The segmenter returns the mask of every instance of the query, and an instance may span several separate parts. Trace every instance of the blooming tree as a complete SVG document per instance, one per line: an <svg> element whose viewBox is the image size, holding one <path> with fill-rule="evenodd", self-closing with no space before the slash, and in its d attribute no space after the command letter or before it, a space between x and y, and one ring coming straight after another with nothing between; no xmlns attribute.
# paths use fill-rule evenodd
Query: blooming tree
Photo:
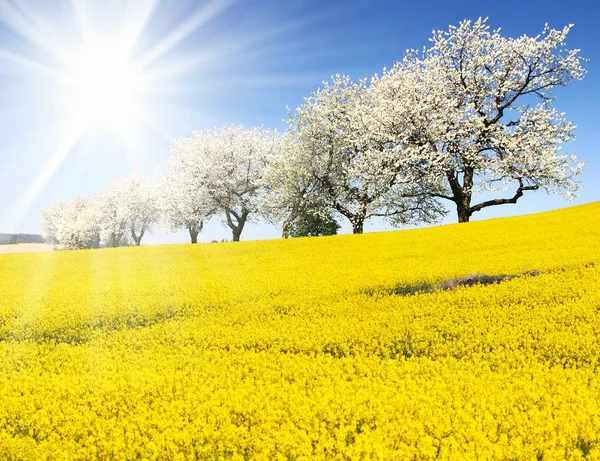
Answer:
<svg viewBox="0 0 600 461"><path fill-rule="evenodd" d="M55 203L42 213L41 227L45 239L50 243L54 244L55 248L61 250L98 248L100 243L100 235L101 227L96 200L88 197L77 197L68 201L60 201Z"/></svg>
<svg viewBox="0 0 600 461"><path fill-rule="evenodd" d="M282 148L278 150L271 160L263 177L263 185L260 202L261 212L265 218L273 224L282 223L282 238L290 238L294 222L306 214L317 215L325 209L325 205L319 202L320 198L311 176L305 173L302 167L300 152L298 152L298 145L288 131L282 135L281 142Z"/></svg>
<svg viewBox="0 0 600 461"><path fill-rule="evenodd" d="M117 246L126 243L129 236L138 247L143 237L159 219L159 211L156 196L156 190L148 180L137 175L133 175L111 182L98 199L103 228L109 235L107 241Z"/></svg>
<svg viewBox="0 0 600 461"><path fill-rule="evenodd" d="M113 182L103 191L98 195L97 200L104 242L107 247L129 246L130 242L130 238L128 230L128 216L123 201L122 188L117 184Z"/></svg>
<svg viewBox="0 0 600 461"><path fill-rule="evenodd" d="M270 130L259 128L246 128L241 125L227 125L225 126L196 132L189 138L180 139L174 147L172 155L192 179L193 189L206 198L209 210L224 212L225 221L232 231L233 241L239 241L243 228L252 214L258 214L263 172L278 146L278 134Z"/></svg>
<svg viewBox="0 0 600 461"><path fill-rule="evenodd" d="M567 49L564 42L572 26L557 30L546 27L540 35L532 37L505 38L498 30L490 31L486 18L475 21L464 21L446 31L433 32L432 46L421 55L414 51L373 81L372 96L377 102L366 118L370 129L400 146L403 157L428 174L439 187L428 192L429 196L455 202L459 222L468 222L472 214L489 206L516 203L525 192L540 189L572 197L578 188L576 177L581 173L583 165L577 162L575 155L560 154L561 143L572 140L574 125L553 107L552 90L558 86L565 86L572 80L582 78L584 74L578 50ZM474 192L499 192L516 186L514 194L505 198L494 198L473 204Z"/></svg>
<svg viewBox="0 0 600 461"><path fill-rule="evenodd" d="M205 221L209 219L214 212L214 205L202 180L202 175L195 157L189 149L189 140L185 138L179 138L171 148L171 154L161 172L159 180L159 200L161 212L163 219L171 230L188 229L192 245L197 243L198 234L202 231Z"/></svg>
<svg viewBox="0 0 600 461"><path fill-rule="evenodd" d="M365 220L374 217L385 217L395 224L405 224L413 222L432 222L440 216L441 208L435 198L420 193L426 185L424 176L415 176L416 170L403 163L397 153L397 144L388 142L386 134L369 129L362 116L369 111L372 103L366 82L353 83L348 77L338 75L307 99L291 116L284 154L274 162L268 175L271 194L287 212L287 225L291 223L301 207L307 207L313 212L320 209L326 214L333 212L349 219L354 233L362 233Z"/></svg>

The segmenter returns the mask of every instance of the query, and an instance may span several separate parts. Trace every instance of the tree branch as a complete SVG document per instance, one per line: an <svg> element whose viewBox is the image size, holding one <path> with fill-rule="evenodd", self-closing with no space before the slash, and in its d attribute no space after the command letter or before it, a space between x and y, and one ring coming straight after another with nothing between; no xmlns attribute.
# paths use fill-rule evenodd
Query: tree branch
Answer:
<svg viewBox="0 0 600 461"><path fill-rule="evenodd" d="M519 180L519 186L515 194L512 198L504 199L494 199L483 202L480 203L471 207L470 210L473 213L482 209L486 207L499 205L506 204L516 204L519 198L522 197L524 192L526 191L539 189L539 185L525 186L523 185L522 180Z"/></svg>

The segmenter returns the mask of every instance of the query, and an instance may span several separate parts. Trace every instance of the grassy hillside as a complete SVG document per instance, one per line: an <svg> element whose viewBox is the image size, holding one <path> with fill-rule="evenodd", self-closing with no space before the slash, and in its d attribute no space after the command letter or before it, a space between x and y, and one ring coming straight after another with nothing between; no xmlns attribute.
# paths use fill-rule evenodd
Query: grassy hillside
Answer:
<svg viewBox="0 0 600 461"><path fill-rule="evenodd" d="M543 214L399 232L258 242L128 248L0 256L0 458L11 459L513 459L600 459L600 202ZM441 289L444 282L474 274L517 277L492 284Z"/></svg>

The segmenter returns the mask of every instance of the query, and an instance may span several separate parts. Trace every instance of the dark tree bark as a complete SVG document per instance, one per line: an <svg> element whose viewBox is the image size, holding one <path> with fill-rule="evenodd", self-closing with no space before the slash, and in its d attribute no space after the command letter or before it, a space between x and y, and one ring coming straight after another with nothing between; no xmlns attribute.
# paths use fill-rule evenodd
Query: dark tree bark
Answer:
<svg viewBox="0 0 600 461"><path fill-rule="evenodd" d="M136 235L134 227L132 227L131 230L131 234L132 238L134 241L136 246L140 246L141 242L142 239L145 233L145 229L143 226L142 228L139 235Z"/></svg>
<svg viewBox="0 0 600 461"><path fill-rule="evenodd" d="M353 234L362 234L364 229L364 222L366 219L366 215L367 203L362 203L358 213L354 213L341 204L337 203L334 208L341 214L347 218L352 226L353 230Z"/></svg>
<svg viewBox="0 0 600 461"><path fill-rule="evenodd" d="M364 229L364 218L356 218L356 217L350 222L352 222L353 234L362 234Z"/></svg>
<svg viewBox="0 0 600 461"><path fill-rule="evenodd" d="M518 200L522 197L525 191L536 190L540 187L536 185L525 186L522 179L518 179L519 185L513 197L488 200L475 205L471 205L475 170L472 168L465 168L463 179L463 184L460 184L457 174L453 171L447 171L446 173L450 187L452 191L452 196L437 195L438 197L450 200L456 204L458 221L460 223L469 222L472 214L487 207L508 204L516 204Z"/></svg>
<svg viewBox="0 0 600 461"><path fill-rule="evenodd" d="M241 213L238 214L235 210L229 209L225 209L226 219L228 225L232 231L232 242L240 242L240 237L248 217L250 211L246 209L242 209Z"/></svg>
<svg viewBox="0 0 600 461"><path fill-rule="evenodd" d="M457 203L457 210L458 222L461 223L469 222L472 214L470 207L466 206L465 206L461 203Z"/></svg>
<svg viewBox="0 0 600 461"><path fill-rule="evenodd" d="M474 169L470 167L465 167L463 174L463 183L461 184L457 173L453 170L446 171L446 175L452 192L452 199L455 203L457 208L458 223L469 222L469 221L472 214L471 207L472 192L474 175Z"/></svg>
<svg viewBox="0 0 600 461"><path fill-rule="evenodd" d="M232 229L232 241L235 242L239 242L240 240L241 232L242 230L238 228L234 228L236 229Z"/></svg>
<svg viewBox="0 0 600 461"><path fill-rule="evenodd" d="M96 249L100 247L101 237L99 232L97 233L95 233L92 239L91 245L91 249L92 248Z"/></svg>
<svg viewBox="0 0 600 461"><path fill-rule="evenodd" d="M188 225L188 229L192 244L196 244L198 235L202 229L203 227L203 222L199 222L201 223L197 223Z"/></svg>
<svg viewBox="0 0 600 461"><path fill-rule="evenodd" d="M284 220L282 228L282 238L286 239L289 238L291 229L291 225L293 221L294 220L289 218L291 217L288 217L288 218Z"/></svg>

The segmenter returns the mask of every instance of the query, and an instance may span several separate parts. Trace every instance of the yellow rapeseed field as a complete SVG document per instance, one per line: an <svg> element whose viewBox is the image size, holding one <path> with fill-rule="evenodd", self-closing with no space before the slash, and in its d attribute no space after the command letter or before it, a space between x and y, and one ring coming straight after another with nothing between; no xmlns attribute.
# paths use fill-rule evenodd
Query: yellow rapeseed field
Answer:
<svg viewBox="0 0 600 461"><path fill-rule="evenodd" d="M31 254L0 255L0 459L20 460L247 459L303 460L504 459L531 460L600 459L600 202L543 214L414 230L351 236L197 245L182 245ZM446 281L475 274L515 277L492 284L435 289Z"/></svg>

